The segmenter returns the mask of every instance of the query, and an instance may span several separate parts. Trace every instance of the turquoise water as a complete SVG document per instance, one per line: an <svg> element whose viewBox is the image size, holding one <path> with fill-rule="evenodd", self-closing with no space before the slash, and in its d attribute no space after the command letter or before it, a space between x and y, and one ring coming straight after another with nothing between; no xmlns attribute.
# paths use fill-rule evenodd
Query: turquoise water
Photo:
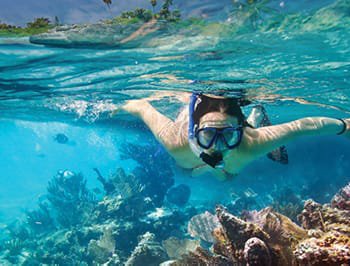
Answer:
<svg viewBox="0 0 350 266"><path fill-rule="evenodd" d="M121 166L128 173L138 165L133 158L125 158L121 149L121 144L153 145L157 150L161 148L143 122L123 112L111 118L112 111L127 100L147 97L161 91L214 91L220 89L231 93L243 88L255 103L263 103L274 125L307 116L350 117L350 62L349 1L337 1L330 5L306 12L295 7L293 13L280 15L277 20L267 17L257 29L244 25L238 31L226 31L232 21L222 20L217 27L209 27L200 34L191 34L191 27L187 32L170 36L154 37L138 47L121 49L71 49L48 47L30 44L27 38L0 38L0 207L0 222L3 227L16 220L25 220L26 212L35 209L45 195L49 180L60 170L67 170L82 174L87 181L88 188L103 190L92 168L98 168L106 178ZM221 182L208 174L199 178L194 178L170 161L175 184L186 184L192 189L188 205L212 210L217 203L226 204L242 192L252 190L258 194L258 207L262 208L271 203L271 196L286 187L294 189L297 194L303 193L323 203L328 201L336 191L350 180L350 142L342 136L305 137L287 145L290 163L286 165L277 164L264 157L251 164L231 181ZM183 105L171 96L152 102L160 111L174 119ZM54 137L61 132L68 137L68 143L59 143ZM145 151L143 161L146 165L150 156ZM102 199L103 193L96 193L97 199ZM243 108L247 116L251 107Z"/></svg>

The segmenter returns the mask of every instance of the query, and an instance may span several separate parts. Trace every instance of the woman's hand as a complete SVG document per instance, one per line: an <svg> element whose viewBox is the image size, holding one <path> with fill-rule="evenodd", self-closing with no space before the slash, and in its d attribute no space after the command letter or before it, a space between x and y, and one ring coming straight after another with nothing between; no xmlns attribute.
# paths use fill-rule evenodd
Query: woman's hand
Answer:
<svg viewBox="0 0 350 266"><path fill-rule="evenodd" d="M126 101L126 103L120 108L123 110L131 114L137 114L140 112L144 111L145 109L144 107L149 104L147 100L143 99L136 99L134 100L130 100Z"/></svg>
<svg viewBox="0 0 350 266"><path fill-rule="evenodd" d="M138 112L142 111L144 106L149 103L144 99L136 99L134 100L129 100L127 101L122 105L117 106L117 104L110 114L110 117L114 117L116 115L120 113L120 111L124 111L127 112L131 114L138 114Z"/></svg>

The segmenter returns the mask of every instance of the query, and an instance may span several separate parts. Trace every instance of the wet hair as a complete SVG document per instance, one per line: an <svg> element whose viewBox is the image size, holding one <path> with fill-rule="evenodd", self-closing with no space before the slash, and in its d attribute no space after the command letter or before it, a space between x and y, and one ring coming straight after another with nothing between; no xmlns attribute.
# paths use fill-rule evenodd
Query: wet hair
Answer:
<svg viewBox="0 0 350 266"><path fill-rule="evenodd" d="M233 116L238 119L238 123L244 126L250 126L246 121L246 119L241 109L241 106L247 105L251 102L249 100L236 98L215 98L204 95L199 95L200 101L197 105L195 110L193 114L193 120L195 124L199 124L199 121L201 117L210 112L218 112Z"/></svg>

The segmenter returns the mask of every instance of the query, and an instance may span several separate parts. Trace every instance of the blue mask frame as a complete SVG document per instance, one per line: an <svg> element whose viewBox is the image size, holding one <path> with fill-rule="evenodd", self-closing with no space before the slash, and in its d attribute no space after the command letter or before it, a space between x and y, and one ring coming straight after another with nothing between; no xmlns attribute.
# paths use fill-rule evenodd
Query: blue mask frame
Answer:
<svg viewBox="0 0 350 266"><path fill-rule="evenodd" d="M217 139L220 138L222 139L228 149L233 149L239 145L241 141L243 132L243 128L242 126L232 127L234 126L231 126L222 128L210 127L206 127L199 129L195 130L195 135L197 142L199 146L205 149L208 149L213 146L214 143L216 143ZM211 131L213 132L213 136L209 142L207 144L203 142L201 142L200 137L200 133L205 131ZM224 134L228 132L237 132L237 135L235 143L231 144L229 142L226 138Z"/></svg>

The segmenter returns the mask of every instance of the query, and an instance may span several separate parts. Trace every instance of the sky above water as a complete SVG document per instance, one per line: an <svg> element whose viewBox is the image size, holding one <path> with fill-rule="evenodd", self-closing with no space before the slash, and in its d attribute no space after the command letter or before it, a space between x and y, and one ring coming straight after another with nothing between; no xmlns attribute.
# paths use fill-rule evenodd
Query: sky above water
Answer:
<svg viewBox="0 0 350 266"><path fill-rule="evenodd" d="M53 0L49 1L39 0L0 0L0 21L10 24L24 26L27 22L31 21L36 17L47 17L53 20L56 15L59 18L60 22L70 24L75 23L94 22L114 16L118 15L123 11L133 9L137 7L147 8L151 9L150 0L112 0L111 13L104 4L102 0ZM190 0L173 0L174 8L179 8L184 16L199 16L213 18L225 18L231 7L232 0ZM308 10L320 7L333 2L332 0L310 0L306 1L284 0L271 0L271 4L283 12L291 12L297 9ZM164 1L158 0L159 7Z"/></svg>
<svg viewBox="0 0 350 266"><path fill-rule="evenodd" d="M20 0L16 1L10 0L0 0L0 20L10 24L23 25L34 17L48 17L53 18L57 15L63 23L72 23L95 22L101 19L109 18L111 15L118 15L123 11L133 9L137 7L141 7L151 9L150 0L112 0L111 14L102 0L59 0L54 1L34 0ZM179 8L188 14L193 10L193 15L197 15L202 12L212 12L212 9L218 10L222 9L225 5L229 6L231 0L211 1L213 0L194 0L190 1L180 0L174 0L174 7ZM207 10L202 10L203 5ZM160 5L164 1L158 1Z"/></svg>

